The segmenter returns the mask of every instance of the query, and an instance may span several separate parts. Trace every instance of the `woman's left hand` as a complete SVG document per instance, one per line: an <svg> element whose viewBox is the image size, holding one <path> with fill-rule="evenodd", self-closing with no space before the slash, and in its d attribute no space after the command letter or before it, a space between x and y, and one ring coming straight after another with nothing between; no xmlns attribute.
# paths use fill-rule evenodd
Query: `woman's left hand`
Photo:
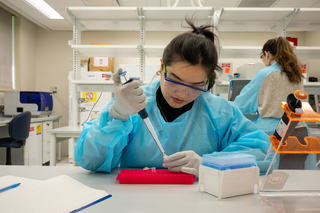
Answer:
<svg viewBox="0 0 320 213"><path fill-rule="evenodd" d="M169 171L181 171L187 173L192 174L198 177L199 173L199 167L201 163L202 159L202 158L193 151L181 151L183 152L178 152L165 158L164 157L164 162L163 167L167 167Z"/></svg>

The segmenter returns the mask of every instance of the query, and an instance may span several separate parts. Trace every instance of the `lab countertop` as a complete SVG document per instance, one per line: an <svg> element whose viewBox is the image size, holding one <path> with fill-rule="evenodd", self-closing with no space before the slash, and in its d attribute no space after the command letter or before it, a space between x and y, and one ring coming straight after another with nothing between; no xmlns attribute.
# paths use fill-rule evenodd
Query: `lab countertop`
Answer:
<svg viewBox="0 0 320 213"><path fill-rule="evenodd" d="M50 117L45 117L31 118L31 123L39 122L48 121L53 121L58 120L63 116L48 116ZM7 126L13 118L9 117L0 117L0 126Z"/></svg>
<svg viewBox="0 0 320 213"><path fill-rule="evenodd" d="M65 133L74 134L78 134L80 135L82 131L83 126L64 126L66 127L55 128L57 129L48 130L49 133L53 133L57 134L61 133L61 134Z"/></svg>
<svg viewBox="0 0 320 213"><path fill-rule="evenodd" d="M45 117L31 118L31 123L35 122L50 121L57 120L61 118L63 116L48 116L50 117ZM0 124L6 124L10 123L10 121L14 118L6 117L1 117L0 120Z"/></svg>
<svg viewBox="0 0 320 213"><path fill-rule="evenodd" d="M220 202L216 197L198 190L198 181L191 185L165 185L119 184L116 178L121 169L115 169L110 173L104 173L92 172L85 170L80 167L56 167L16 166L0 166L0 176L11 175L34 179L45 180L62 174L67 175L84 184L90 187L104 190L113 196L111 198L88 208L81 212L87 213L108 212L133 213L137 212L141 213L146 212L162 213L179 212L187 213L204 212L236 212L240 213L255 212L268 213L277 212L274 208L270 206L261 199L258 194L253 194L224 199Z"/></svg>

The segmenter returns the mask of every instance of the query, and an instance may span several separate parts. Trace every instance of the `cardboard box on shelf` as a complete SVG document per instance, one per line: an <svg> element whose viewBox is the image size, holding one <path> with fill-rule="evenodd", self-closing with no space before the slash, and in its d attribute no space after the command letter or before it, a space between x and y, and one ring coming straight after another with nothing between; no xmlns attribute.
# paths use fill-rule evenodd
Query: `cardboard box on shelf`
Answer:
<svg viewBox="0 0 320 213"><path fill-rule="evenodd" d="M88 71L88 60L81 60L81 62L80 66L81 72Z"/></svg>
<svg viewBox="0 0 320 213"><path fill-rule="evenodd" d="M112 57L90 57L89 60L89 71L99 71L97 72L106 71L111 71L113 74L114 70L114 58ZM90 45L110 45L110 43L93 43Z"/></svg>

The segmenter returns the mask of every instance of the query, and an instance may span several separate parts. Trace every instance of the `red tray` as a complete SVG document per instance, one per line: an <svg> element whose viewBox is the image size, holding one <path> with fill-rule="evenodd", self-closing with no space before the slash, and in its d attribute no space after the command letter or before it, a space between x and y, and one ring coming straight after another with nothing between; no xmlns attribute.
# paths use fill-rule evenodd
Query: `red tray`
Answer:
<svg viewBox="0 0 320 213"><path fill-rule="evenodd" d="M193 184L193 183L196 179L193 175L181 172L171 172L167 170L156 170L154 171L150 170L122 169L118 176L117 175L117 181L118 179L120 184Z"/></svg>

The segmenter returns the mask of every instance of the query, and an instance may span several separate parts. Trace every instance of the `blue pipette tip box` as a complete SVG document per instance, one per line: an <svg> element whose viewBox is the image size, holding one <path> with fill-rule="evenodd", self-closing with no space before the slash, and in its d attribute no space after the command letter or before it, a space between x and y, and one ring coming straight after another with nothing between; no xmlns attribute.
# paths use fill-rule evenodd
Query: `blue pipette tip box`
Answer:
<svg viewBox="0 0 320 213"><path fill-rule="evenodd" d="M222 171L227 170L238 169L254 167L257 167L256 159L254 155L245 154L243 153L234 153L220 152L218 153L208 154L203 156L201 165L216 169Z"/></svg>
<svg viewBox="0 0 320 213"><path fill-rule="evenodd" d="M218 197L218 199L253 193L257 193L257 189L259 188L259 167L257 167L256 159L254 155L246 154L242 153L222 152L212 153L214 154L203 155L202 162L199 168L199 191L206 192L213 195Z"/></svg>

